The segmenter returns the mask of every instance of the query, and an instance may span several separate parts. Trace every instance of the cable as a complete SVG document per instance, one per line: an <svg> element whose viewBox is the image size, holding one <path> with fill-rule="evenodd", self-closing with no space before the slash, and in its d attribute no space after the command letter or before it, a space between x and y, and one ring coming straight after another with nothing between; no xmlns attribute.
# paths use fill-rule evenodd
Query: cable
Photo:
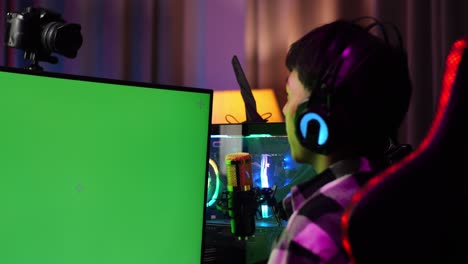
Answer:
<svg viewBox="0 0 468 264"><path fill-rule="evenodd" d="M237 124L242 123L238 121L233 115L229 114L227 114L226 116L225 114L225 119L227 123L232 124ZM271 112L267 112L260 115L263 118L261 119L268 121L269 118L272 117L273 114ZM236 122L232 122L228 119L231 118ZM265 117L266 116L268 117Z"/></svg>
<svg viewBox="0 0 468 264"><path fill-rule="evenodd" d="M272 113L270 112L268 112L261 115L261 116L264 120L268 120L271 116L272 118ZM263 117L266 116L267 115L267 117Z"/></svg>
<svg viewBox="0 0 468 264"><path fill-rule="evenodd" d="M228 120L228 117L232 117L230 118L234 119L235 123L240 123L233 115L229 114L225 115L225 120L230 124L234 124Z"/></svg>

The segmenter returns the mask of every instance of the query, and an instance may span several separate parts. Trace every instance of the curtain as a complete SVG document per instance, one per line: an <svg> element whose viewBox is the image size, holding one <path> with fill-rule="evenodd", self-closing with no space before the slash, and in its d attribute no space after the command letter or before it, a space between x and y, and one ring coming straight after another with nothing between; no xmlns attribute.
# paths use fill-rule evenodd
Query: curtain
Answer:
<svg viewBox="0 0 468 264"><path fill-rule="evenodd" d="M400 132L400 142L412 144L415 148L422 140L426 134L432 121L438 100L445 59L451 44L458 38L468 33L468 1L458 0L394 0L390 1L378 0L257 0L248 2L246 41L246 59L249 66L249 71L254 87L273 87L276 92L279 104L283 106L286 101L284 83L288 73L284 65L285 58L289 45L306 33L316 27L339 18L351 19L361 16L373 16L383 21L387 21L396 25L401 31L404 45L408 52L409 65L413 86L413 93L409 111Z"/></svg>
<svg viewBox="0 0 468 264"><path fill-rule="evenodd" d="M6 12L23 12L27 6L35 6L49 9L62 15L66 22L80 24L84 42L76 58L71 59L58 55L59 63L55 65L44 62L39 63L47 71L98 77L181 86L207 88L215 90L238 89L231 63L231 58L235 54L244 62L245 0L235 1L200 0L32 0L4 0L0 6L0 33L4 36ZM10 48L3 44L3 49L0 53L0 60L4 65L12 67L26 67L22 50Z"/></svg>
<svg viewBox="0 0 468 264"><path fill-rule="evenodd" d="M400 141L416 146L422 140L431 123L437 103L445 57L451 44L459 37L468 33L468 1L460 0L217 0L4 0L0 6L0 33L4 34L6 11L20 11L30 5L45 7L61 14L68 23L77 23L82 26L83 44L74 60L59 56L59 64L40 63L46 70L66 73L107 78L224 90L239 89L230 62L233 55L237 55L245 71L252 88L273 88L280 107L284 105L286 98L284 88L286 78L288 74L284 61L289 45L311 29L339 18L354 18L359 16L370 15L382 20L394 23L402 33L404 45L408 52L411 77L414 85L411 105L400 134ZM24 67L22 50L8 48L4 44L0 56L0 61L5 65L13 67Z"/></svg>
<svg viewBox="0 0 468 264"><path fill-rule="evenodd" d="M59 60L56 65L45 62L38 63L47 71L58 72L81 75L108 78L143 81L148 82L153 81L157 67L155 60L156 54L152 48L157 41L154 34L157 30L155 20L159 17L153 16L155 6L154 1L138 1L112 0L90 1L92 0L76 1L42 0L28 1L8 0L3 4L2 15L9 11L22 12L28 6L42 7L61 14L67 23L77 23L81 25L81 32L83 36L83 44L79 50L76 58L72 59L56 54ZM23 50L5 47L2 57L5 65L13 67L24 67L28 62L22 59Z"/></svg>

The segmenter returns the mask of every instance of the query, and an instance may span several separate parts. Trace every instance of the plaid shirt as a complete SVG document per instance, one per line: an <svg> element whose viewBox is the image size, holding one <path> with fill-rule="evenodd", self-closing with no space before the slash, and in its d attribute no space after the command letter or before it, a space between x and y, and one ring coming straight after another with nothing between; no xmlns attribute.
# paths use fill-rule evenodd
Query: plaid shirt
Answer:
<svg viewBox="0 0 468 264"><path fill-rule="evenodd" d="M372 175L368 161L363 158L359 159L339 161L312 179L297 186L293 186L290 193L283 201L284 209L291 214L287 225L281 234L270 255L268 264L281 264L292 263L296 264L305 263L351 263L341 243L342 238L341 221L341 216L353 195Z"/></svg>

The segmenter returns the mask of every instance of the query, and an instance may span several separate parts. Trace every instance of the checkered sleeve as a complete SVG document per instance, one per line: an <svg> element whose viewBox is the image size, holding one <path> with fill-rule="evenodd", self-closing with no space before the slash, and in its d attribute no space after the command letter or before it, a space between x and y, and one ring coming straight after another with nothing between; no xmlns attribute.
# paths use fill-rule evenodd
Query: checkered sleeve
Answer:
<svg viewBox="0 0 468 264"><path fill-rule="evenodd" d="M292 263L296 264L309 263L349 263L348 257L341 244L342 233L340 219L345 207L350 200L353 194L360 188L360 184L352 177L344 177L325 185L317 192L306 200L291 216L286 227L271 253L268 264L283 264Z"/></svg>

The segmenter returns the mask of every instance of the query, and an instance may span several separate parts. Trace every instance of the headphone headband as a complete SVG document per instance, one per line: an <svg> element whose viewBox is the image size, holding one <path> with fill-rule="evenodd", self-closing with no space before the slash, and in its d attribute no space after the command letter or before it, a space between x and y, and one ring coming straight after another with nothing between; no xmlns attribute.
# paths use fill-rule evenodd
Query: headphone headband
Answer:
<svg viewBox="0 0 468 264"><path fill-rule="evenodd" d="M385 42L390 46L390 42L388 36L387 31L385 26L387 25L391 27L397 38L398 42L398 46L399 48L403 48L403 43L401 34L397 27L393 23L387 22L382 22L376 18L371 16L364 16L358 18L351 21L353 24L360 24L358 23L364 20L371 20L374 22L364 28L368 31L369 31L376 26L378 26Z"/></svg>

